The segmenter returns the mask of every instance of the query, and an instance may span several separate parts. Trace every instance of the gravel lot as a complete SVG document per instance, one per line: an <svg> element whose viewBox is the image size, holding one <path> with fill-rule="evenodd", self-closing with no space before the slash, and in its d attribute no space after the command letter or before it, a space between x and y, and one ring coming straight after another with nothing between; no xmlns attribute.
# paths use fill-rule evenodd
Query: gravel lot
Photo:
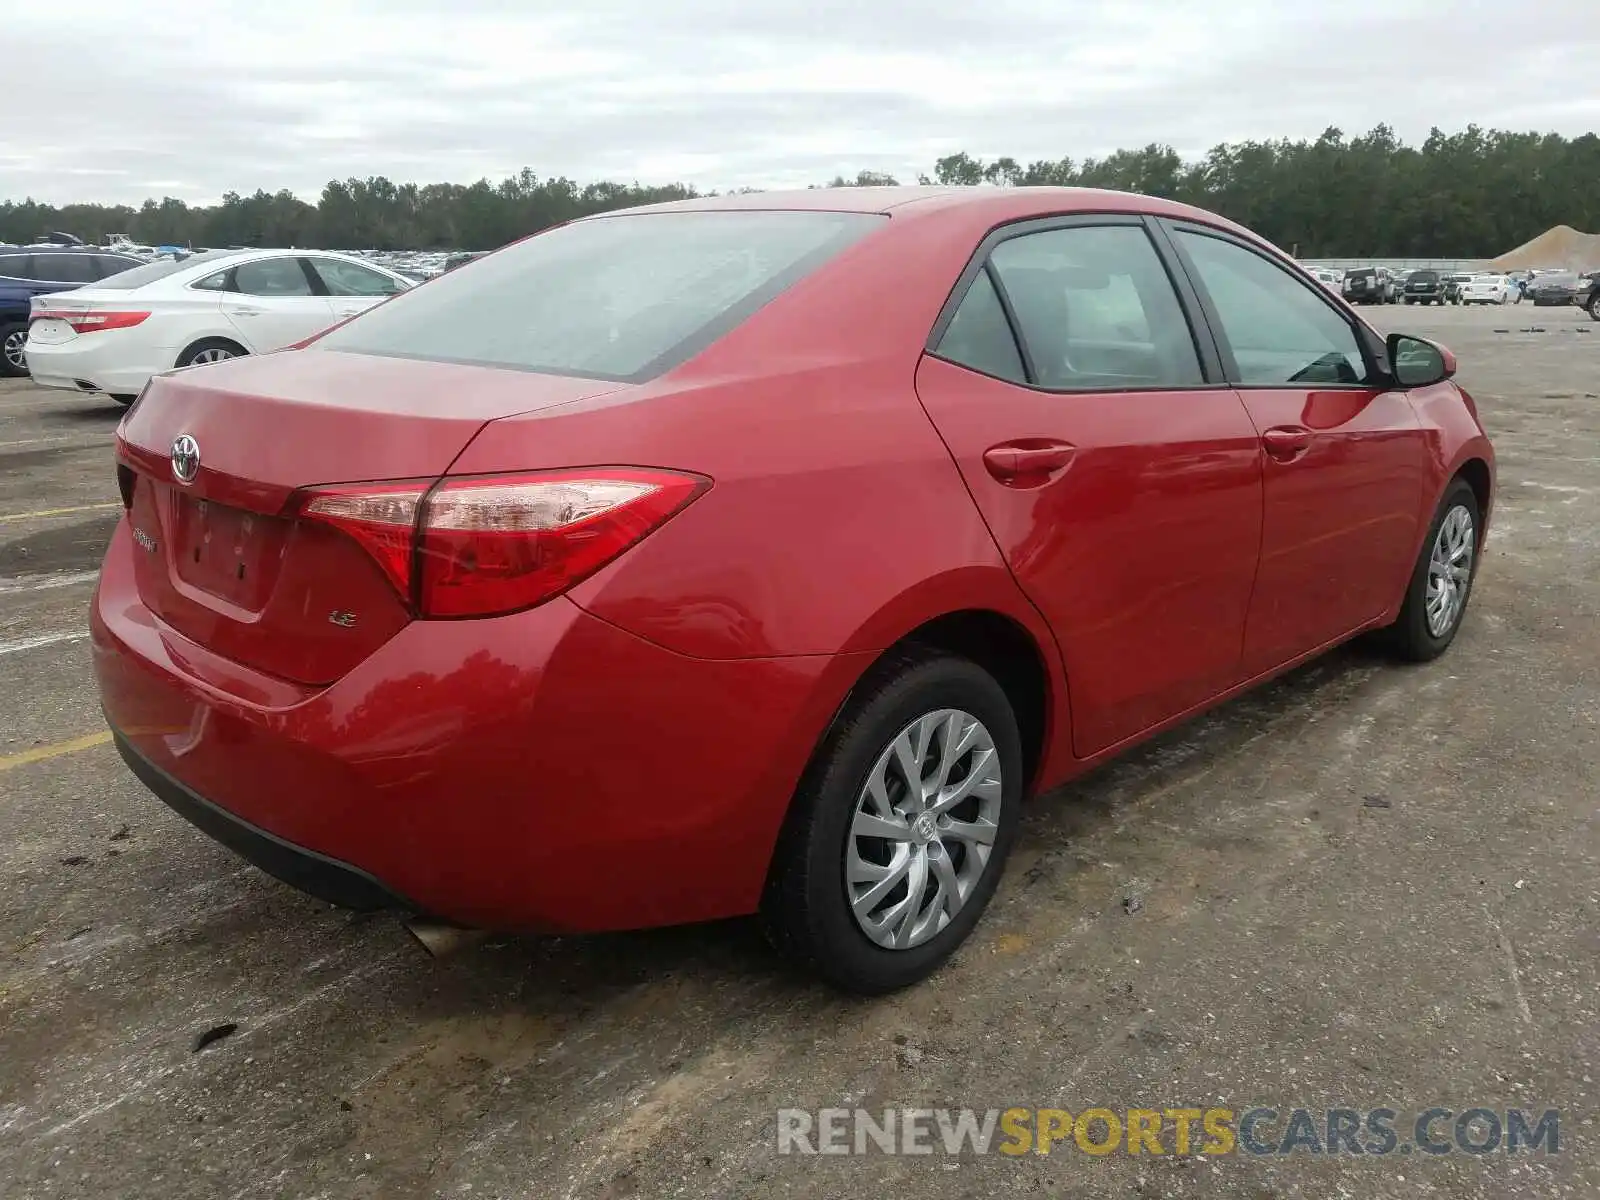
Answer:
<svg viewBox="0 0 1600 1200"><path fill-rule="evenodd" d="M967 949L932 983L884 1001L847 1001L784 972L746 922L620 937L492 942L441 962L424 956L394 921L331 911L246 867L147 796L104 741L83 636L93 574L118 509L108 450L120 409L92 399L0 382L0 1177L6 1197L814 1196L1525 1197L1600 1195L1595 1117L1600 1069L1600 839L1596 782L1600 775L1600 328L1577 310L1369 309L1377 323L1439 337L1455 350L1500 452L1500 501L1469 618L1451 654L1427 667L1398 669L1359 647L1340 652L1034 804L1002 892ZM795 1157L776 1154L776 1110L789 1106L1172 1107L1560 1108L1559 1155L1087 1156L1067 1146L1048 1157ZM197 1053L196 1037L226 1023L237 1029Z"/></svg>

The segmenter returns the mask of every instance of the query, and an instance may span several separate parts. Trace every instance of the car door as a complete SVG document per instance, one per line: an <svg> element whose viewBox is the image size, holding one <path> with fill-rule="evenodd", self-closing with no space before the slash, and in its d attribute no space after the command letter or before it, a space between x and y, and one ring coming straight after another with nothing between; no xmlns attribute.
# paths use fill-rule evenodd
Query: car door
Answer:
<svg viewBox="0 0 1600 1200"><path fill-rule="evenodd" d="M405 288L398 281L383 273L363 265L338 259L310 255L307 260L329 296L335 320L341 321L357 315Z"/></svg>
<svg viewBox="0 0 1600 1200"><path fill-rule="evenodd" d="M285 347L310 336L334 323L333 309L318 280L300 257L287 255L244 262L232 269L221 304L222 312L252 352L263 353Z"/></svg>
<svg viewBox="0 0 1600 1200"><path fill-rule="evenodd" d="M1090 756L1214 696L1235 681L1261 530L1261 472L1257 434L1237 394L1221 381L1213 347L1194 338L1172 276L1140 217L1108 215L1023 223L989 235L960 282L918 368L916 388L1022 589L1052 625L1068 672L1075 753Z"/></svg>
<svg viewBox="0 0 1600 1200"><path fill-rule="evenodd" d="M1207 312L1224 366L1261 437L1265 505L1260 564L1245 639L1244 670L1254 676L1339 638L1381 614L1401 593L1417 543L1427 458L1421 425L1404 391L1392 390L1354 316L1326 299L1262 248L1209 227L1173 224L1171 234Z"/></svg>

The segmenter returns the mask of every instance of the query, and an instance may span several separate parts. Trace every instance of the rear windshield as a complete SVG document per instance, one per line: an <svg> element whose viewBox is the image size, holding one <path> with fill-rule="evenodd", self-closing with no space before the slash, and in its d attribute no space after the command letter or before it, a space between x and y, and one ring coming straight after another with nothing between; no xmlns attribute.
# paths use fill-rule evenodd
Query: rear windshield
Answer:
<svg viewBox="0 0 1600 1200"><path fill-rule="evenodd" d="M226 257L230 251L214 251L205 253L185 256L180 260L161 260L119 272L100 281L94 286L98 289L127 290L140 287L167 277L179 271L206 261L210 258Z"/></svg>
<svg viewBox="0 0 1600 1200"><path fill-rule="evenodd" d="M1430 270L1419 270L1412 273L1408 278L1408 282L1432 283L1438 281L1438 272Z"/></svg>
<svg viewBox="0 0 1600 1200"><path fill-rule="evenodd" d="M639 383L686 361L799 279L878 225L885 218L867 214L789 211L638 213L585 220L549 231L451 271L372 310L313 343L319 349L472 364Z"/></svg>

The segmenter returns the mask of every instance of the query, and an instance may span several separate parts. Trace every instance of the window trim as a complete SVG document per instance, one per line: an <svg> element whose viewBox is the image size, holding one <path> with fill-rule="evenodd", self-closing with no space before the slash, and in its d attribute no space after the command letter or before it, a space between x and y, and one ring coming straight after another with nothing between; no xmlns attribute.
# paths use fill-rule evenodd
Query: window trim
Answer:
<svg viewBox="0 0 1600 1200"><path fill-rule="evenodd" d="M1082 212L1019 219L1001 224L986 232L958 276L925 341L924 352L930 356L987 378L999 378L938 354L937 347L979 273L987 272L1002 304L1027 375L1026 381L1001 380L1043 394L1061 396L1211 390L1229 387L1196 294L1175 255L1153 227L1153 214L1121 210ZM1201 372L1201 380L1190 384L1163 384L1081 388L1050 388L1037 383L1031 355L1019 327L1011 302L997 271L991 268L991 254L996 247L1015 238L1064 229L1132 226L1143 231L1173 291L1186 324Z"/></svg>
<svg viewBox="0 0 1600 1200"><path fill-rule="evenodd" d="M1369 327L1334 298L1324 286L1306 278L1303 269L1291 261L1229 231L1190 219L1156 218L1156 224L1160 226L1190 284L1210 331L1228 385L1239 391L1286 390L1330 390L1367 391L1394 387L1386 350L1380 347ZM1176 236L1179 232L1212 238L1254 255L1278 270L1336 316L1349 329L1363 358L1368 378L1358 383L1244 383L1218 310L1183 242Z"/></svg>

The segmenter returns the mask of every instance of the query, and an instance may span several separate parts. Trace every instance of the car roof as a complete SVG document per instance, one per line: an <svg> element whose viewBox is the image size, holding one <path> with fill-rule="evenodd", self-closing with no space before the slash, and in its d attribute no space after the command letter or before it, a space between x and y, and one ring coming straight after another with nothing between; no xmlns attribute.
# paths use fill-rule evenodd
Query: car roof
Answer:
<svg viewBox="0 0 1600 1200"><path fill-rule="evenodd" d="M1144 213L1196 221L1227 229L1259 241L1259 236L1211 212L1149 195L1102 189L1063 187L937 186L895 186L891 187L842 187L726 194L674 201L598 214L581 219L596 220L637 213L717 211L798 211L866 213L919 218L954 215L987 220L992 224L1079 212Z"/></svg>

